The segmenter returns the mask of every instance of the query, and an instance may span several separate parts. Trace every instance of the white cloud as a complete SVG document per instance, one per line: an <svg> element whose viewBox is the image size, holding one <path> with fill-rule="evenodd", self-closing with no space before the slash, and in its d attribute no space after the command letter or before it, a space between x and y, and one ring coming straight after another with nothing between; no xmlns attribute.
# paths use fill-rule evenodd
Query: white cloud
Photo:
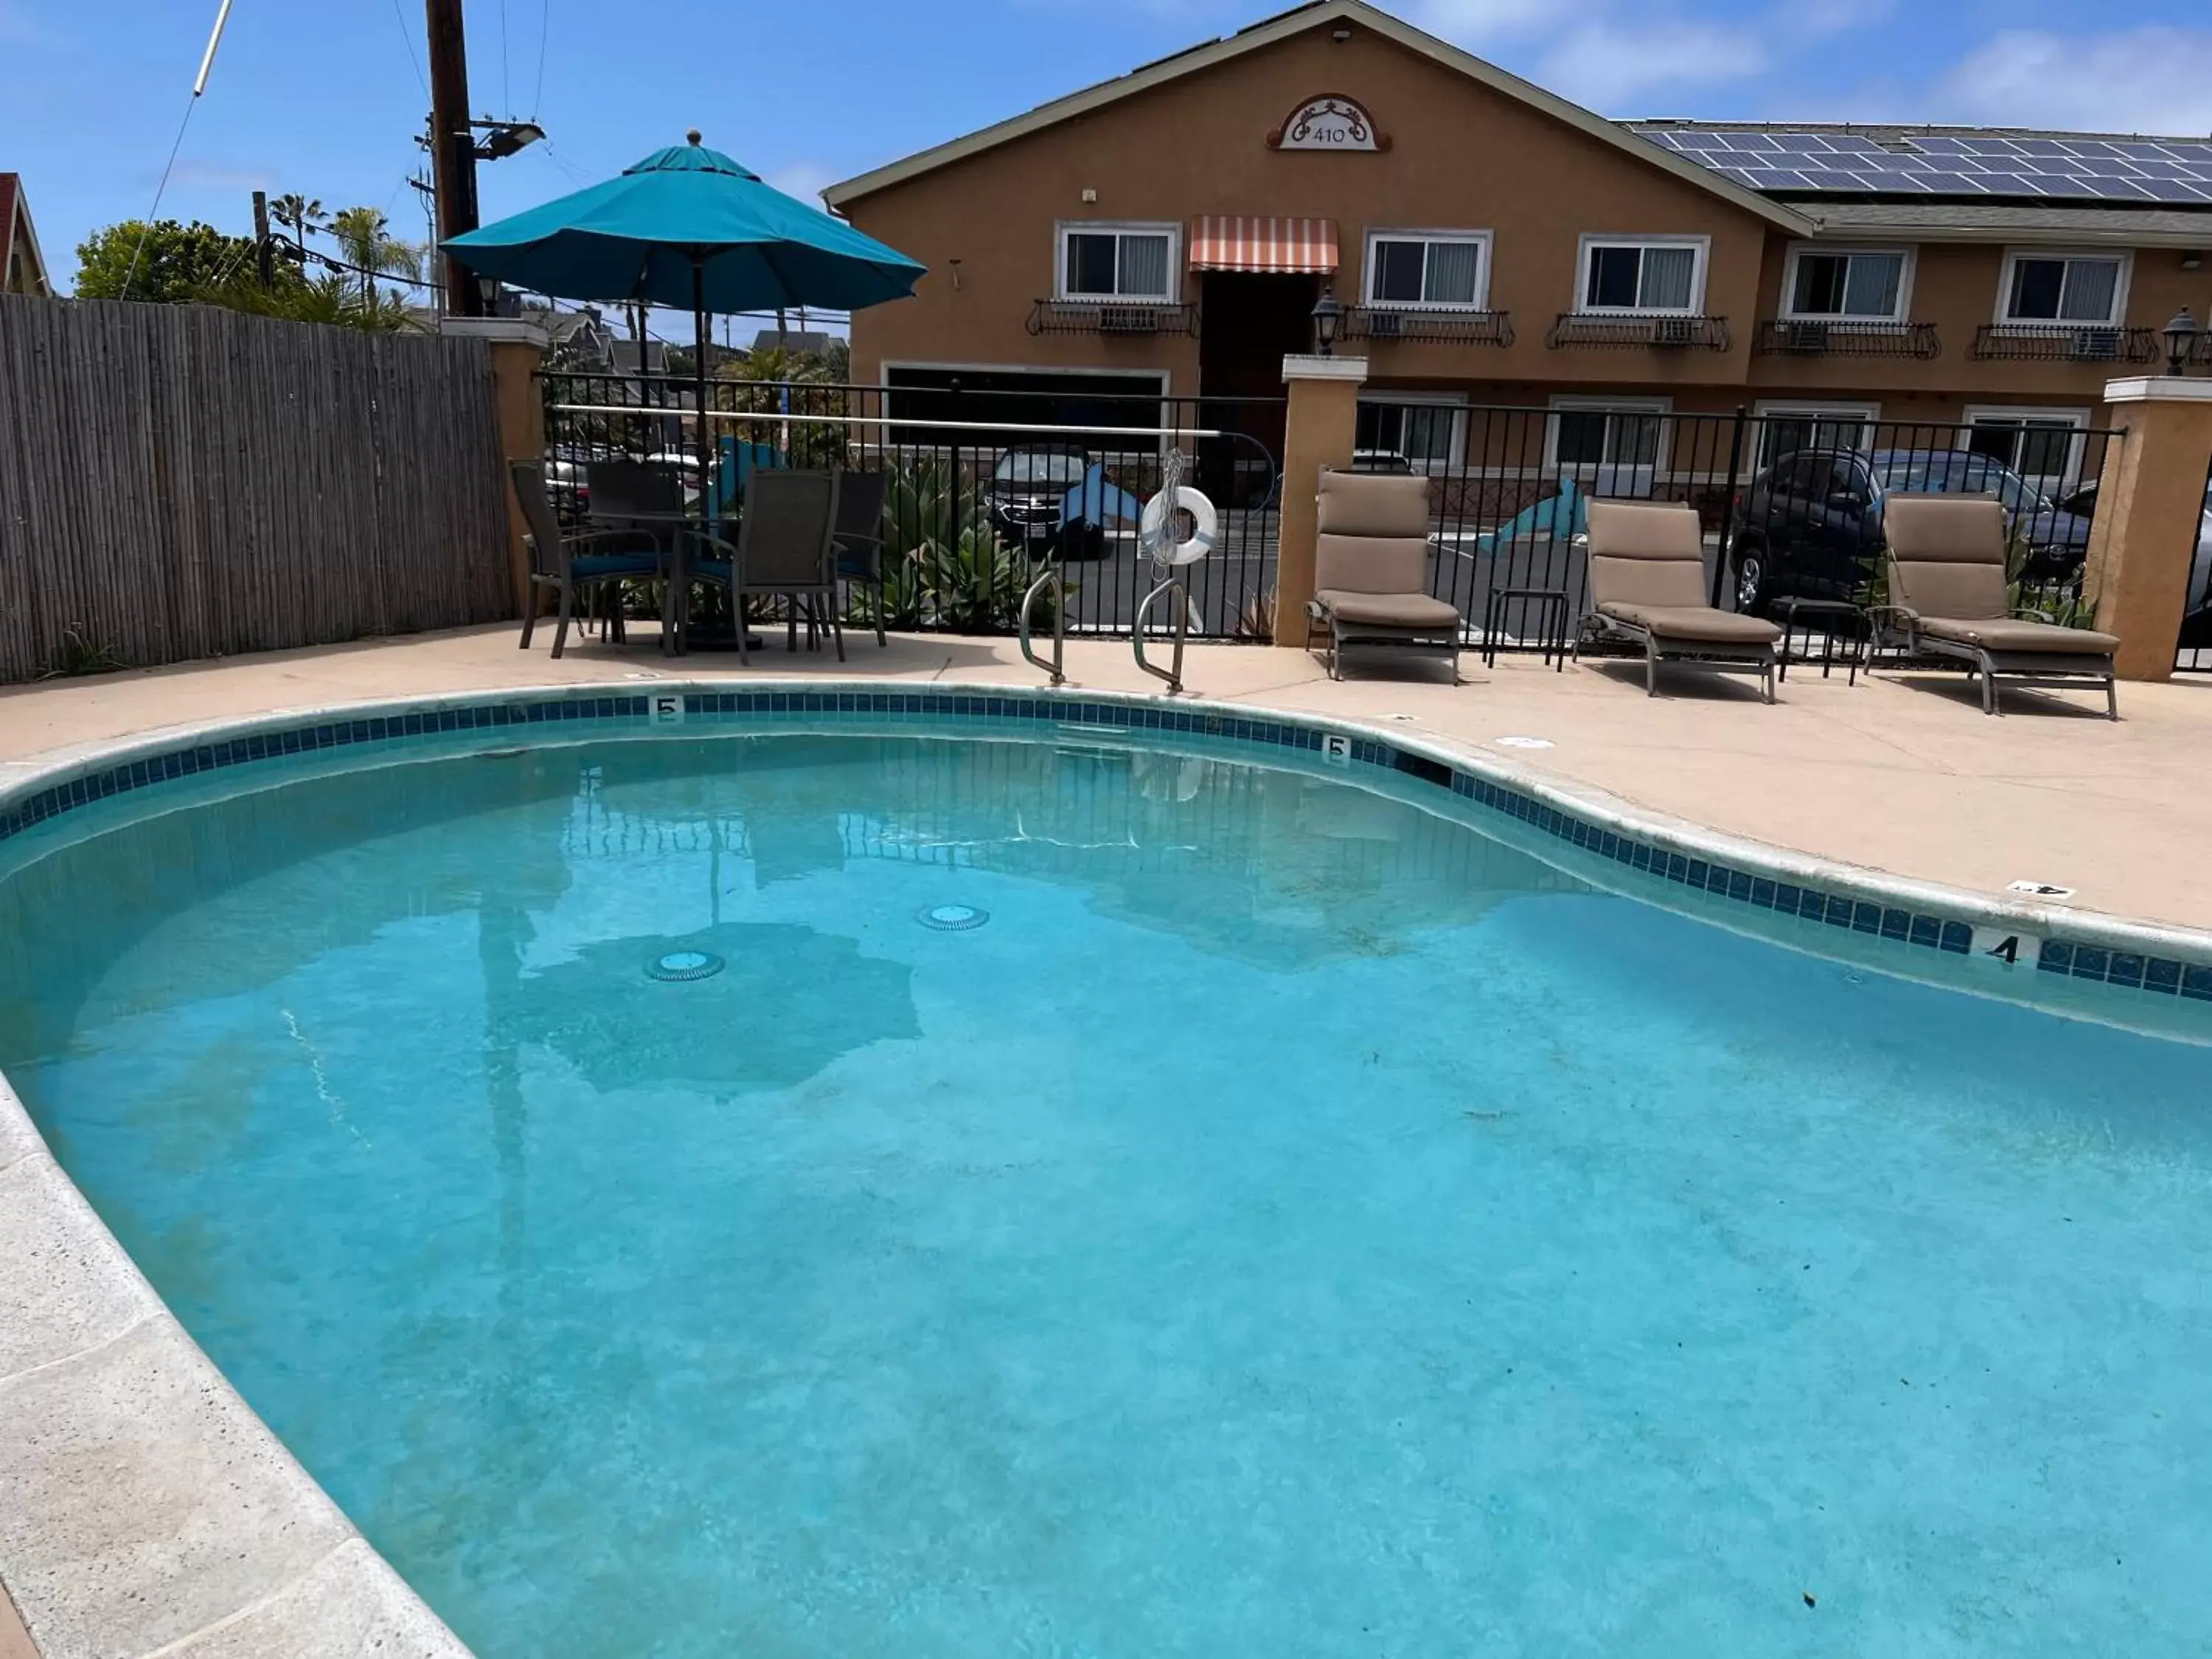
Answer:
<svg viewBox="0 0 2212 1659"><path fill-rule="evenodd" d="M170 174L172 185L216 191L250 192L256 190L273 190L275 183L274 174L258 169L230 167L186 158L179 160Z"/></svg>
<svg viewBox="0 0 2212 1659"><path fill-rule="evenodd" d="M1625 106L1634 100L1646 100L1657 89L1740 82L1766 70L1769 58L1754 30L1709 24L1679 22L1640 27L1607 22L1582 25L1540 57L1536 79L1542 84L1592 108L1612 114L1642 112Z"/></svg>
<svg viewBox="0 0 2212 1659"><path fill-rule="evenodd" d="M1560 0L1425 0L1410 14L1416 25L1435 34L1472 47L1490 41L1528 34L1542 27L1557 25L1564 8Z"/></svg>
<svg viewBox="0 0 2212 1659"><path fill-rule="evenodd" d="M2212 133L2212 31L2152 26L2097 36L2069 38L2038 31L2006 31L1974 50L1941 78L1924 98L1929 119L2176 135Z"/></svg>
<svg viewBox="0 0 2212 1659"><path fill-rule="evenodd" d="M842 175L820 163L808 161L799 161L771 171L764 176L764 181L777 190L818 209L821 205L819 191Z"/></svg>

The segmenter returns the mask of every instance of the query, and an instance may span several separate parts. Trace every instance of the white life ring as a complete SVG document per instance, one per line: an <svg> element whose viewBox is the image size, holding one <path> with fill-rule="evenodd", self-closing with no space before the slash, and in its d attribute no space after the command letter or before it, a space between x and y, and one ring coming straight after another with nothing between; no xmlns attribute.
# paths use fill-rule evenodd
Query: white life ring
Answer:
<svg viewBox="0 0 2212 1659"><path fill-rule="evenodd" d="M1146 504L1140 523L1140 540L1158 564L1179 567L1195 563L1218 546L1218 514L1209 498L1194 487L1177 485L1173 491L1160 490ZM1170 544L1167 541L1170 516L1177 510L1188 511L1194 521L1194 534L1186 539Z"/></svg>

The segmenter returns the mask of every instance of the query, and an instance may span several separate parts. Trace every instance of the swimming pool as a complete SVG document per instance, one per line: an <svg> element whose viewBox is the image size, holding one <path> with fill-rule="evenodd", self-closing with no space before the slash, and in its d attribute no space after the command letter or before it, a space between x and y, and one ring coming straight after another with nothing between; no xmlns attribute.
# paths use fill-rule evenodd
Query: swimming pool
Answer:
<svg viewBox="0 0 2212 1659"><path fill-rule="evenodd" d="M2212 1350L2204 1012L2167 998L2162 1038L1977 994L1950 953L1809 924L1776 938L1652 902L1606 853L1553 845L1407 768L1334 774L1315 757L1076 723L1035 732L539 732L343 766L272 761L174 786L174 801L41 849L0 885L0 1060L60 1160L209 1353L378 1547L480 1653L2062 1653L2185 1649L2202 1627L2193 1589L2212 1512L2212 1435L2198 1404Z"/></svg>

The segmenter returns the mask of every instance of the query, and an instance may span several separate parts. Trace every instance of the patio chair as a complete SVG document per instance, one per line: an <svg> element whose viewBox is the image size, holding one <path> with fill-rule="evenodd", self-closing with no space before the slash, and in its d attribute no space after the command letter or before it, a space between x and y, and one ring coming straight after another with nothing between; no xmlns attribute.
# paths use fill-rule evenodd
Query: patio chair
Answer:
<svg viewBox="0 0 2212 1659"><path fill-rule="evenodd" d="M2114 655L2121 641L2108 634L2056 625L2046 613L2013 607L2008 593L2005 507L1995 497L1900 493L1887 497L1883 507L1889 603L1870 608L1877 644L1900 645L1910 656L1931 655L1964 662L1978 678L1984 714L1997 713L1996 678L2001 675L2025 684L2080 689L2104 687L2109 719L2118 720Z"/></svg>
<svg viewBox="0 0 2212 1659"><path fill-rule="evenodd" d="M749 661L744 617L745 600L751 596L782 597L789 603L789 648L796 650L798 623L804 613L811 641L817 628L826 627L835 641L840 662L846 659L836 604L836 560L834 541L842 475L827 471L762 471L750 480L736 544L710 534L688 532L697 552L690 559L686 581L712 583L729 588L741 664ZM677 613L687 607L671 586L671 621L683 632Z"/></svg>
<svg viewBox="0 0 2212 1659"><path fill-rule="evenodd" d="M657 543L638 528L599 530L574 537L562 534L547 489L543 465L538 460L520 459L510 462L510 477L527 526L531 587L519 647L530 647L539 607L538 589L550 586L558 594L558 621L551 655L562 657L578 594L588 595L625 580L653 579L664 574L664 562ZM623 637L619 593L611 625L613 639Z"/></svg>
<svg viewBox="0 0 2212 1659"><path fill-rule="evenodd" d="M1463 619L1455 606L1427 591L1429 484L1425 477L1365 473L1325 469L1320 471L1314 595L1307 608L1311 622L1328 631L1328 669L1333 678L1340 679L1346 650L1377 650L1442 654L1450 665L1455 684Z"/></svg>
<svg viewBox="0 0 2212 1659"><path fill-rule="evenodd" d="M1779 627L1764 619L1720 610L1708 604L1701 527L1696 510L1685 504L1591 499L1588 503L1588 569L1593 620L1600 633L1640 644L1645 657L1647 696L1656 696L1657 668L1662 660L1690 664L1712 672L1758 673L1766 702L1773 703Z"/></svg>
<svg viewBox="0 0 2212 1659"><path fill-rule="evenodd" d="M882 550L882 522L890 477L886 470L847 471L840 475L835 544L837 576L848 583L866 583L874 587L874 625L879 648L887 645L884 621L887 586Z"/></svg>

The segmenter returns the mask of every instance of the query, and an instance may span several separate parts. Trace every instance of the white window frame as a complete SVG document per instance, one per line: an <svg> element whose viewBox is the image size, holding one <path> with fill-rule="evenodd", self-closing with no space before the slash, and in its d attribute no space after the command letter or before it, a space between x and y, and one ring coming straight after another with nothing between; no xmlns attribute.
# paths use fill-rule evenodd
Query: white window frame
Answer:
<svg viewBox="0 0 2212 1659"><path fill-rule="evenodd" d="M2001 265L1992 320L1998 328L2025 331L2081 330L2125 327L2132 277L2132 252L2125 249L2043 246L2007 246ZM2008 314L2016 267L2022 259L2092 259L2118 262L2119 268L2115 284L2112 313L2106 320L2051 319L2014 319Z"/></svg>
<svg viewBox="0 0 2212 1659"><path fill-rule="evenodd" d="M1450 421L1447 457L1441 461L1407 457L1418 471L1431 477L1444 476L1464 468L1467 450L1468 395L1463 392L1444 392L1412 390L1403 391L1370 385L1360 389L1367 395L1354 401L1377 405L1415 405L1449 409L1455 411Z"/></svg>
<svg viewBox="0 0 2212 1659"><path fill-rule="evenodd" d="M1671 398L1656 397L1555 394L1548 400L1544 442L1543 471L1545 476L1588 477L1609 468L1640 470L1640 464L1608 462L1561 464L1559 454L1561 413L1578 411L1601 411L1611 414L1660 416L1656 456L1650 467L1655 477L1670 476L1673 435Z"/></svg>
<svg viewBox="0 0 2212 1659"><path fill-rule="evenodd" d="M1881 404L1865 401L1830 401L1796 398L1778 398L1757 401L1752 413L1760 422L1759 442L1753 455L1745 459L1748 475L1774 465L1779 458L1764 455L1763 447L1771 434L1771 420L1799 418L1815 422L1833 422L1855 419L1861 422L1856 449L1869 450L1881 420Z"/></svg>
<svg viewBox="0 0 2212 1659"><path fill-rule="evenodd" d="M1175 305L1182 303L1183 244L1181 222L1060 220L1054 224L1054 295L1057 301L1118 305ZM1070 292L1066 243L1072 234L1164 235L1167 239L1167 291L1160 296L1078 294ZM1117 249L1117 282L1120 270Z"/></svg>
<svg viewBox="0 0 2212 1659"><path fill-rule="evenodd" d="M1784 266L1777 316L1782 319L1826 322L1845 327L1855 323L1905 322L1910 316L1917 262L1917 249L1911 246L1848 245L1799 241L1790 244ZM1847 313L1798 313L1794 305L1800 258L1808 253L1818 256L1895 256L1902 258L1898 297L1893 312L1887 317Z"/></svg>
<svg viewBox="0 0 2212 1659"><path fill-rule="evenodd" d="M2062 474L2029 474L2013 463L2006 463L2026 483L2054 499L2073 487L2079 480L2092 411L2081 406L2043 406L1978 404L1966 406L1961 411L1960 426L1967 434L1979 421L2063 422L2073 428ZM2099 326L2082 323L2077 326Z"/></svg>
<svg viewBox="0 0 2212 1659"><path fill-rule="evenodd" d="M1603 317L1699 316L1704 314L1711 238L1705 234L1585 234L1579 240L1571 311L1578 314ZM1599 248L1625 247L1691 247L1694 256L1690 302L1686 307L1600 307L1585 303L1593 254Z"/></svg>
<svg viewBox="0 0 2212 1659"><path fill-rule="evenodd" d="M1489 230L1428 228L1369 228L1365 233L1362 272L1363 304L1370 308L1392 311L1457 313L1487 311L1495 234ZM1406 240L1474 246L1478 251L1477 277L1474 300L1468 303L1419 301L1388 301L1376 297L1374 290L1380 267L1376 246L1382 240Z"/></svg>

